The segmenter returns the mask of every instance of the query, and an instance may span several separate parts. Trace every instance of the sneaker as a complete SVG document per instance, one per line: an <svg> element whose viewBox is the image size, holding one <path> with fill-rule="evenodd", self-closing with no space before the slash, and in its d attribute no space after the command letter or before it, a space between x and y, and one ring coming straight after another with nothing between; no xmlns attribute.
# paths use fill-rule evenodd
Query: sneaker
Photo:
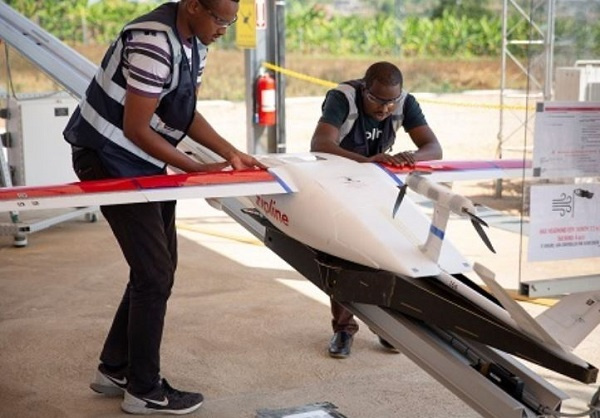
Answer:
<svg viewBox="0 0 600 418"><path fill-rule="evenodd" d="M334 358L342 359L347 358L350 354L353 341L353 336L349 333L345 331L339 331L334 333L334 334L330 341L328 349L329 355Z"/></svg>
<svg viewBox="0 0 600 418"><path fill-rule="evenodd" d="M185 392L177 390L171 387L164 377L155 388L149 392L143 395L134 395L127 391L125 393L124 399L121 405L122 410L131 414L140 414L144 415L151 414L166 414L181 415L190 413L198 409L201 405L203 401L203 396L199 393Z"/></svg>
<svg viewBox="0 0 600 418"><path fill-rule="evenodd" d="M108 396L122 396L126 389L128 381L126 375L126 368L116 372L111 372L107 370L104 364L100 364L97 369L94 380L90 385L91 389L96 392Z"/></svg>

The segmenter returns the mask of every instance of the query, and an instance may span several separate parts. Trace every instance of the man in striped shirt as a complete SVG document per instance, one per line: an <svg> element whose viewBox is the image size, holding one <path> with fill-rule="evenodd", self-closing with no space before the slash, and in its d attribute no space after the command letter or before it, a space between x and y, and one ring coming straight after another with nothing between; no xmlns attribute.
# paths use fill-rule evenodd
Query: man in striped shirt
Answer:
<svg viewBox="0 0 600 418"><path fill-rule="evenodd" d="M82 101L70 120L64 132L65 139L72 145L74 169L81 180L164 174L168 165L186 172L215 171L230 165L235 170L261 166L256 159L240 151L218 134L196 109L196 93L201 81L209 45L225 34L228 27L235 22L239 7L238 0L181 0L166 3L127 24L108 50ZM175 201L102 206L102 213L110 225L130 268L129 281L100 355L100 362L91 389L102 394L125 396L120 408L133 414L187 414L199 408L203 400L202 394L173 389L160 374L160 349L167 304L172 289L177 262L177 239L175 227ZM223 163L201 164L176 148L185 135L225 158Z"/></svg>

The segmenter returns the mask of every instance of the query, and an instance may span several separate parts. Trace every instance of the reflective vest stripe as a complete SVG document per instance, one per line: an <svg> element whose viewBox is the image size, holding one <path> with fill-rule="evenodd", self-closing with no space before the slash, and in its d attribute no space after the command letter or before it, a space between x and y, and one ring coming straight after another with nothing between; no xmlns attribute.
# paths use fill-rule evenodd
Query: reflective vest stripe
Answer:
<svg viewBox="0 0 600 418"><path fill-rule="evenodd" d="M340 142L348 135L355 123L358 117L358 111L355 100L356 100L356 89L352 86L348 84L339 84L336 89L342 92L346 97L348 101L349 105L349 112L347 118L339 129L340 133L339 140Z"/></svg>
<svg viewBox="0 0 600 418"><path fill-rule="evenodd" d="M162 167L166 164L164 162L151 156L137 146L131 141L125 137L122 130L109 122L100 115L86 102L85 102L80 106L81 116L97 130L103 137L108 138L114 143L125 149L131 153L158 167Z"/></svg>
<svg viewBox="0 0 600 418"><path fill-rule="evenodd" d="M88 102L84 101L80 104L82 117L96 129L103 137L125 149L135 155L158 167L165 167L164 162L151 156L125 137L122 130L98 114L90 104L94 99L88 97ZM120 58L124 47L122 37L116 44L105 69L100 67L95 78L104 93L116 102L123 104L127 88L113 81L116 71L122 70ZM156 22L143 22L126 26L124 32L130 30L154 30L163 32L167 35L172 47L172 78L169 89L165 89L161 94L161 98L171 92L177 87L179 79L179 66L181 59L181 48L178 40L169 26ZM149 125L157 132L178 141L185 133L167 126L158 115L153 114Z"/></svg>
<svg viewBox="0 0 600 418"><path fill-rule="evenodd" d="M101 68L100 68L96 76L96 81L99 87L100 85L103 92L112 99L116 102L123 104L126 90L123 86L118 85L117 83L112 82L104 82L101 80L111 80L115 71L107 71ZM110 61L114 61L114 54Z"/></svg>

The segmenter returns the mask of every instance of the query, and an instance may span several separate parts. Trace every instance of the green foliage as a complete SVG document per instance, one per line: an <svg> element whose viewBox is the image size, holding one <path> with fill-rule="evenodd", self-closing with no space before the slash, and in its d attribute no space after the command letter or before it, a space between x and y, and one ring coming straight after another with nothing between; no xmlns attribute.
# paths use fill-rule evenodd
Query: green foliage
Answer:
<svg viewBox="0 0 600 418"><path fill-rule="evenodd" d="M88 26L89 38L100 44L107 44L114 39L124 25L131 20L155 8L158 4L151 2L139 3L126 0L101 0L88 7L86 19Z"/></svg>
<svg viewBox="0 0 600 418"><path fill-rule="evenodd" d="M380 13L370 16L348 15L330 15L323 7L311 6L302 7L296 4L293 10L287 14L286 33L286 44L289 50L307 53L318 53L338 55L374 55L389 54L399 51L406 57L421 56L457 56L464 57L498 55L501 49L502 35L501 18L482 14L472 17L465 15L456 15L446 10L438 19L410 16L400 20L394 15Z"/></svg>
<svg viewBox="0 0 600 418"><path fill-rule="evenodd" d="M289 0L286 7L286 48L289 53L322 54L339 56L356 55L370 56L377 55L401 55L405 57L450 57L463 58L500 55L502 44L502 15L490 12L490 0L375 0L370 3L372 13L344 15L327 6L332 1L311 1ZM67 42L107 44L114 38L125 23L157 6L162 0L139 2L124 0L75 0L65 1L5 0L9 5L29 17L57 37ZM556 19L556 37L576 55L598 56L600 52L600 24L598 19L588 19L585 25L580 24L580 18L561 18ZM531 29L525 20L515 17L513 21L509 21L509 39L529 39ZM233 48L235 44L235 27L218 44L218 48ZM533 51L524 47L513 52L518 56L525 56ZM404 14L425 6L417 13Z"/></svg>
<svg viewBox="0 0 600 418"><path fill-rule="evenodd" d="M574 61L578 57L600 57L600 25L593 21L582 24L581 19L577 20L572 18L561 18L556 20L555 25L555 41L560 49L568 51L568 55L572 57L570 61Z"/></svg>
<svg viewBox="0 0 600 418"><path fill-rule="evenodd" d="M81 21L78 11L86 6L87 0L75 0L67 2L63 1L48 1L18 0L7 0L6 3L29 18L48 31L57 37L64 40L70 40L75 33L80 32Z"/></svg>
<svg viewBox="0 0 600 418"><path fill-rule="evenodd" d="M64 41L75 43L83 42L84 43L91 42L107 44L116 36L123 25L134 18L156 7L161 2L157 0L145 2L133 2L126 0L103 0L92 2L85 0L55 1L23 0L6 0L7 4L35 22L53 35Z"/></svg>
<svg viewBox="0 0 600 418"><path fill-rule="evenodd" d="M477 18L485 16L490 16L490 12L488 6L490 0L439 0L437 5L432 12L431 17L435 19L440 18L447 14L451 14L462 17L462 16L466 16L477 19Z"/></svg>

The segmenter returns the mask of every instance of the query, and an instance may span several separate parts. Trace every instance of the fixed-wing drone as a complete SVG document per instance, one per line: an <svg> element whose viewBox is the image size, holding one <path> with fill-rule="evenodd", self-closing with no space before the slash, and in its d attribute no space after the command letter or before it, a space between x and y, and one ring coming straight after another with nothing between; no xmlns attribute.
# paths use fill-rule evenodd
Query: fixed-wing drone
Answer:
<svg viewBox="0 0 600 418"><path fill-rule="evenodd" d="M371 303L389 308L473 340L489 345L587 383L595 381L598 370L570 352L600 321L596 300L574 294L566 297L535 320L495 282L493 273L482 266L467 261L444 235L450 214L469 218L486 246L493 248L483 229L485 222L478 217L473 202L439 183L459 179L505 178L522 174L526 168L522 161L455 162L447 161L421 162L416 167L399 169L372 163L359 163L329 154L310 153L306 154L274 154L257 156L269 170L234 171L168 175L83 182L52 186L0 189L0 212L127 203L185 198L218 199L228 197L246 197L251 206L243 210L314 253L311 263L286 260L304 274L308 264L319 270L317 284L321 289L343 301ZM406 194L407 188L434 202L434 212L431 218ZM464 275L474 269L493 294L482 289ZM356 280L326 280L341 271L359 272ZM389 273L389 279L370 279L370 273L376 274ZM567 322L556 318L573 318Z"/></svg>
<svg viewBox="0 0 600 418"><path fill-rule="evenodd" d="M232 196L244 204L235 216L257 220L265 230L261 237L266 245L326 293L347 304L375 307L385 320L390 311L397 322L394 329L409 330L417 337L402 345L404 353L426 370L484 415L504 418L530 416L557 412L564 395L545 385L541 379L498 353L498 349L586 383L596 381L597 369L570 352L600 321L597 294L571 294L533 320L495 281L492 272L465 259L446 237L446 225L451 215L469 218L487 248L494 249L483 228L484 224L471 201L437 182L521 176L525 168L523 162L431 162L418 164L415 169L396 172L390 167L359 163L326 154L278 155L258 156L269 170L231 171L108 180L42 187L20 187L0 190L0 212L117 204L187 198L205 198L229 211L224 202ZM76 97L80 98L96 70L94 65L0 1L1 32L6 42L29 57ZM434 212L431 218L407 194L408 189L434 202ZM464 276L474 268L493 295ZM437 330L448 345L426 335L430 330ZM399 345L400 341L391 331L383 334L390 341ZM454 348L460 349L467 361L457 360ZM451 380L449 376L460 367L461 374Z"/></svg>

